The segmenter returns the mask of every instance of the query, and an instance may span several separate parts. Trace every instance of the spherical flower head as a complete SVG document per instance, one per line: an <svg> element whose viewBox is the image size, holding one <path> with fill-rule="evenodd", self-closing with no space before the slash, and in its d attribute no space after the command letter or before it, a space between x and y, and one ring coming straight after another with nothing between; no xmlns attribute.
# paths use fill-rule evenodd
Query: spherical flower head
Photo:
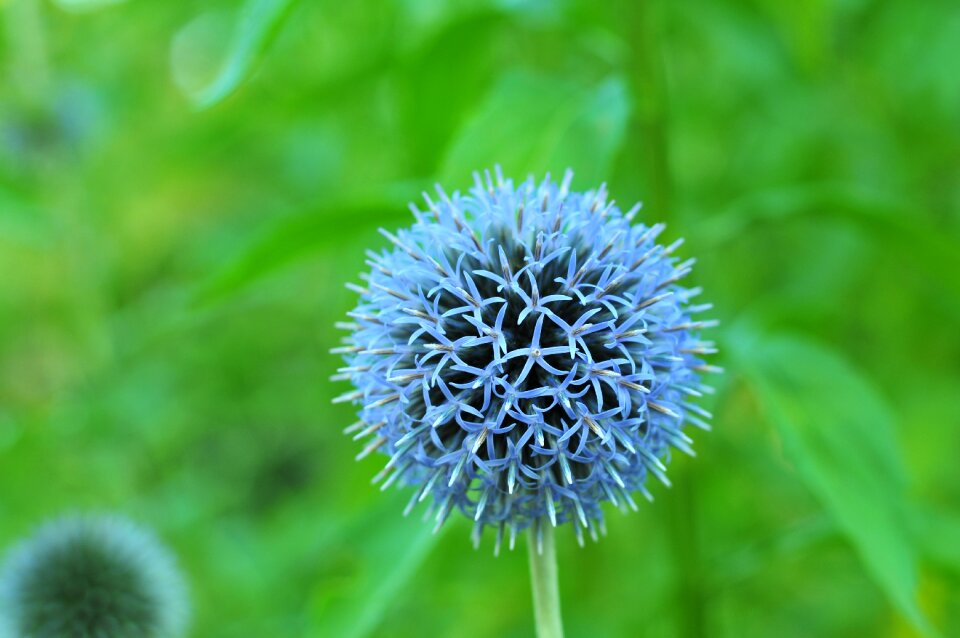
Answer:
<svg viewBox="0 0 960 638"><path fill-rule="evenodd" d="M184 584L171 556L148 532L121 518L106 516L76 516L52 521L12 550L0 573L0 616L9 635L19 638L173 638L183 635L187 616Z"/></svg>
<svg viewBox="0 0 960 638"><path fill-rule="evenodd" d="M700 291L679 285L693 264L673 256L681 241L665 247L655 242L664 225L631 224L640 206L623 213L604 191L569 192L570 172L561 183L529 179L516 187L497 170L495 176L478 177L469 194L426 196L426 211L411 207L417 223L396 235L383 231L393 249L369 255L370 270L362 286L351 286L360 296L342 348L347 364L336 378L349 379L357 389L338 398L360 405L360 421L347 429L359 438L372 437L360 456L379 450L390 458L378 479L417 486L410 507L431 495L438 528L455 508L474 520L475 543L488 525L497 529L497 548L507 529L512 542L518 531L532 524L573 522L578 538L603 528L601 502L636 508L631 491L650 496L645 484L649 473L667 484L666 467L672 447L692 454L685 424L706 428L709 415L690 401L705 392L699 373L713 370L701 358L714 350L696 335L711 323L693 318L708 307L690 302Z"/></svg>

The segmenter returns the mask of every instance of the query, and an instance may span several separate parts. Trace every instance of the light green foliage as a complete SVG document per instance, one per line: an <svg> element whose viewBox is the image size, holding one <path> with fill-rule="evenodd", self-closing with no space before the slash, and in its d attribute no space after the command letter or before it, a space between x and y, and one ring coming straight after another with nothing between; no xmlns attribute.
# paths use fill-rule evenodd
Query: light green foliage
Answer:
<svg viewBox="0 0 960 638"><path fill-rule="evenodd" d="M416 586L416 573L444 531L433 534L431 526L425 525L415 517L396 521L395 513L403 508L407 499L393 494L384 497L385 503L372 507L346 526L340 538L333 539L328 548L331 559L318 568L325 577L338 583L335 588L325 584L312 588L308 605L312 631L317 635L353 638L374 635L384 614L407 589ZM381 524L387 517L393 517L389 525Z"/></svg>
<svg viewBox="0 0 960 638"><path fill-rule="evenodd" d="M866 565L890 597L919 628L926 625L916 602L917 566L914 546L909 536L903 497L904 479L895 437L893 416L883 400L857 373L830 351L806 341L782 337L774 339L744 335L729 341L733 363L746 375L782 439L787 452L805 482L854 542Z"/></svg>
<svg viewBox="0 0 960 638"><path fill-rule="evenodd" d="M0 7L0 542L4 547L47 516L77 508L120 510L156 529L178 555L191 583L196 637L223 638L258 636L530 636L533 626L526 557L521 551L492 558L492 538L473 552L466 520L435 537L415 513L401 517L407 493L381 493L369 483L384 459L353 460L360 448L340 431L355 418L348 406L329 404L346 387L326 381L338 365L334 324L355 301L343 284L364 268L364 250L387 245L375 228L408 225L407 203L440 179L449 191L468 187L471 171L499 163L516 178L574 167L577 190L604 182L623 207L644 199L643 221L668 221L667 241L686 236L681 254L699 258L689 283L702 286L722 325L711 333L721 350L713 432L697 437L697 457L672 460L672 490L652 485L656 500L629 517L610 511L607 539L579 550L570 530L557 530L564 619L569 636L865 636L960 635L960 473L956 458L960 443L960 180L959 12L949 0L820 0L795 6L771 0L616 3L578 1L348 2L102 2L5 0Z"/></svg>
<svg viewBox="0 0 960 638"><path fill-rule="evenodd" d="M506 74L492 89L490 95L450 148L441 174L444 183L466 183L474 171L495 156L507 175L522 174L532 166L542 166L544 171L552 170L559 179L567 167L576 166L582 182L599 184L608 174L612 158L622 142L628 111L627 94L622 80L612 78L594 87L581 87L571 82L527 72ZM539 136L527 136L530 129L541 131Z"/></svg>
<svg viewBox="0 0 960 638"><path fill-rule="evenodd" d="M209 107L221 101L231 94L254 68L282 27L297 0L247 0L240 12L235 29L233 40L229 46L222 67L210 84L192 92L191 97L200 108Z"/></svg>
<svg viewBox="0 0 960 638"><path fill-rule="evenodd" d="M78 12L89 11L111 6L127 1L125 0L53 0L54 4L68 11L74 11Z"/></svg>

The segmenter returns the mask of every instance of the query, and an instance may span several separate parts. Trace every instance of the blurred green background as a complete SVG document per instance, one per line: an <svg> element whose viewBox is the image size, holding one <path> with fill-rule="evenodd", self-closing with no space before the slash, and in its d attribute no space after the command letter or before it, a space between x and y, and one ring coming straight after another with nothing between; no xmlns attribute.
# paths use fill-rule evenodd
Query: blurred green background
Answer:
<svg viewBox="0 0 960 638"><path fill-rule="evenodd" d="M708 407L716 413L714 432L697 435L698 458L674 458L671 490L654 485L656 501L625 517L611 508L608 537L581 550L568 529L558 535L564 612L569 636L959 636L960 627L960 9L954 0L650 1L207 1L4 0L0 10L0 547L51 515L77 509L121 511L157 529L180 556L193 587L195 637L214 638L261 636L530 636L533 626L524 547L493 560L491 537L475 553L464 520L433 537L417 517L401 518L405 492L381 493L368 482L384 459L352 460L360 447L340 432L353 418L350 407L329 404L346 387L328 381L339 361L327 352L340 338L332 326L355 301L342 284L363 268L364 249L385 247L375 229L407 226L406 203L439 180L450 190L469 187L472 171L499 163L516 178L574 167L578 190L606 181L619 203L645 202L643 222L668 221L667 239L688 238L682 255L700 259L692 279L715 304L723 374Z"/></svg>

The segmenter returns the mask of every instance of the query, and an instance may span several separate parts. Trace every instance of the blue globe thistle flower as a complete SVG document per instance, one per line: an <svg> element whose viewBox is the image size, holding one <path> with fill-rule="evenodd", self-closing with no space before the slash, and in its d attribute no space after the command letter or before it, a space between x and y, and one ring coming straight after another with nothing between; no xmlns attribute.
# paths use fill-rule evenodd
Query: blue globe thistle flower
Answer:
<svg viewBox="0 0 960 638"><path fill-rule="evenodd" d="M340 349L347 363L334 379L350 380L357 389L335 399L360 405L360 421L346 429L358 439L372 437L358 458L379 450L390 458L376 479L418 486L406 511L430 495L438 529L455 507L475 522L474 543L487 525L497 529L497 550L507 530L512 548L517 532L531 524L572 522L579 540L603 530L602 502L637 509L630 492L651 496L645 485L649 473L667 485L666 466L672 447L693 454L685 423L706 429L709 414L689 401L710 389L700 384L700 373L717 370L701 359L714 348L697 337L698 331L713 324L693 318L711 306L691 303L700 291L678 285L694 263L673 256L681 241L665 246L655 243L664 226L631 225L640 205L623 214L604 190L570 192L571 172L559 183L529 179L516 187L497 170L494 178L487 172L466 195L438 190L437 202L425 195L426 211L410 206L417 223L396 235L381 230L394 249L377 254L370 251L364 286L347 285L361 295L351 322L338 325L351 332Z"/></svg>
<svg viewBox="0 0 960 638"><path fill-rule="evenodd" d="M7 634L21 638L174 638L183 634L188 616L184 584L171 556L148 532L121 518L106 516L76 516L52 521L12 550L0 574L0 636Z"/></svg>

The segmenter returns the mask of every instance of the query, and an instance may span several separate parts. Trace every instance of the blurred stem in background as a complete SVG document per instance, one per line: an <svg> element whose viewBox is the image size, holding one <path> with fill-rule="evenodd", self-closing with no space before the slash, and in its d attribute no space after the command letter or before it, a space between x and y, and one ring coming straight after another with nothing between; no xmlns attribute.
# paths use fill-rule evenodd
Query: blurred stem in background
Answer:
<svg viewBox="0 0 960 638"><path fill-rule="evenodd" d="M558 581L558 574L553 526L542 521L530 527L528 533L528 549L536 628L538 638L563 638Z"/></svg>
<svg viewBox="0 0 960 638"><path fill-rule="evenodd" d="M668 129L668 94L662 34L665 7L655 0L641 0L624 3L622 22L630 52L629 67L629 84L636 115L631 127L634 146L644 149L643 166L649 199L658 219L669 221L674 217ZM703 573L698 531L696 488L696 463L685 464L683 474L669 493L664 496L668 513L668 538L677 580L679 635L689 638L699 638L707 635L707 598L703 589Z"/></svg>
<svg viewBox="0 0 960 638"><path fill-rule="evenodd" d="M641 150L645 181L649 191L643 195L659 218L667 222L672 214L672 181L670 173L669 148L667 126L667 91L660 33L662 9L655 0L638 0L623 3L621 12L626 31L624 35L629 46L628 79L634 110L633 120L630 125L630 136L635 142L632 146Z"/></svg>
<svg viewBox="0 0 960 638"><path fill-rule="evenodd" d="M32 106L41 106L45 104L51 88L51 76L40 4L38 0L9 0L3 8L3 15L9 50L9 74L20 98Z"/></svg>

